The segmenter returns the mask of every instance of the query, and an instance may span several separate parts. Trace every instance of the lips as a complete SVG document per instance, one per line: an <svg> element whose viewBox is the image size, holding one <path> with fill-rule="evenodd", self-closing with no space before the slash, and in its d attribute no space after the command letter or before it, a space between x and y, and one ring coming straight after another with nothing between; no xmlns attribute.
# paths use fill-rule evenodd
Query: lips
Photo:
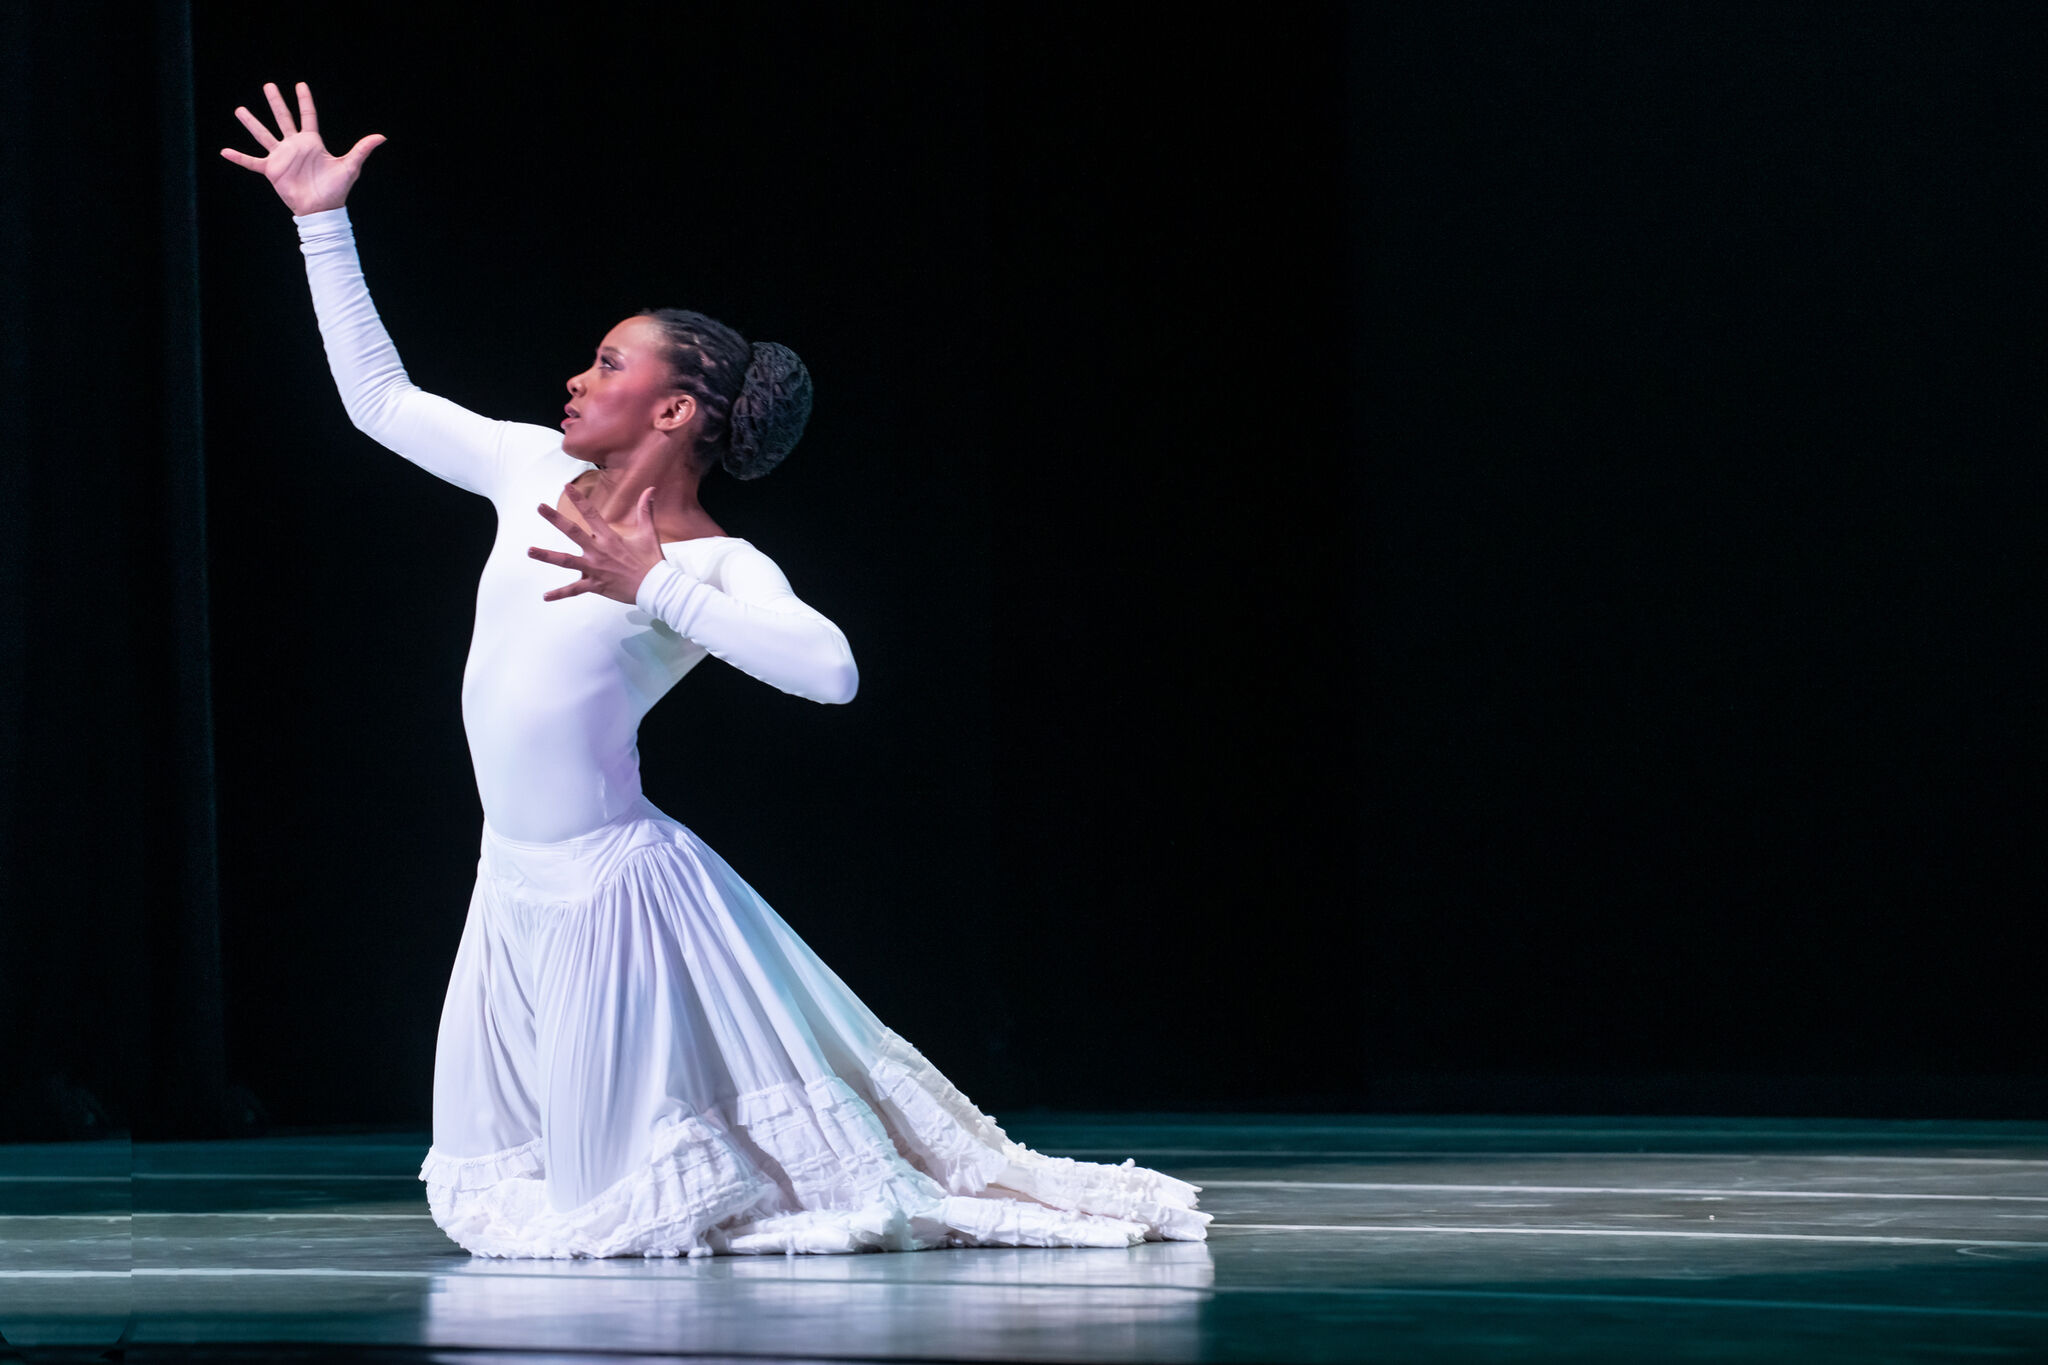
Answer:
<svg viewBox="0 0 2048 1365"><path fill-rule="evenodd" d="M574 407L569 405L565 405L565 413L566 415L562 421L562 425L566 427L570 422L580 419L580 415Z"/></svg>

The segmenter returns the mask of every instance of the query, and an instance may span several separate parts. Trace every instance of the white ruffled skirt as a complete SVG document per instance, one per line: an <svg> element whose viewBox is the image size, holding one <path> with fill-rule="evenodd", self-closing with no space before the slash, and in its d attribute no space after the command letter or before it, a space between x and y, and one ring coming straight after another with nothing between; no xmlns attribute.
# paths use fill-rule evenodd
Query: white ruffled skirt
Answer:
<svg viewBox="0 0 2048 1365"><path fill-rule="evenodd" d="M1150 1170L1045 1157L1010 1140L908 1043L888 1029L713 850L644 799L622 819L559 844L520 843L484 830L478 877L443 1012L436 1055L432 1146L421 1171L435 1221L460 1245L481 1256L562 1258L925 1249L944 1246L1129 1246L1148 1239L1203 1240L1209 1215L1195 1211L1197 1187Z"/></svg>

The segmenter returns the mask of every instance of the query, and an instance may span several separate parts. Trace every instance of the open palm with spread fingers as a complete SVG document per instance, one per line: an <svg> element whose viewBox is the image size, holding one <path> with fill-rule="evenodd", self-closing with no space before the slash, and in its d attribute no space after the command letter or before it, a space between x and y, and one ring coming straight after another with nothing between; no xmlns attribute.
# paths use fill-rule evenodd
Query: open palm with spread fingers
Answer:
<svg viewBox="0 0 2048 1365"><path fill-rule="evenodd" d="M233 111L267 153L259 158L225 147L220 155L238 165L262 173L296 216L342 207L369 153L386 140L380 133L365 136L340 158L329 154L319 134L317 115L308 84L301 82L296 85L299 113L297 126L276 84L267 82L263 89L279 128L275 135L244 106Z"/></svg>
<svg viewBox="0 0 2048 1365"><path fill-rule="evenodd" d="M543 600L555 601L590 591L629 605L635 603L641 580L663 557L652 515L653 487L645 488L636 505L633 520L620 530L598 514L595 504L571 484L565 488L566 495L589 529L577 525L555 508L542 503L536 510L585 551L581 557L531 546L527 554L534 559L577 571L582 576L576 581L543 594Z"/></svg>

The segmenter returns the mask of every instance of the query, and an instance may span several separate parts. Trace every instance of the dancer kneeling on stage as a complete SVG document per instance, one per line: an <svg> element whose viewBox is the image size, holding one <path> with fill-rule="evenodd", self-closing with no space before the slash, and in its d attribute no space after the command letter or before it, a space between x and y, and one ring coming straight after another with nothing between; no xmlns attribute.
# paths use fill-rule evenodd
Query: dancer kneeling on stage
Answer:
<svg viewBox="0 0 2048 1365"><path fill-rule="evenodd" d="M903 1039L888 1029L718 854L642 796L635 739L643 715L708 654L782 691L821 702L850 702L858 675L843 632L796 596L774 560L747 540L726 535L698 500L714 469L745 480L767 473L797 442L811 406L811 379L796 354L693 312L665 308L619 321L572 379L561 431L481 417L412 385L365 287L344 200L381 136L365 137L339 158L324 149L309 88L299 84L297 121L275 85L265 85L276 133L246 109L235 110L264 153L221 155L266 177L294 214L322 339L348 415L358 428L433 475L492 501L499 529L481 575L461 703L484 816L478 874L442 1013L434 1073L432 1144L421 1172L434 1218L455 1242L481 1255L547 1257L922 1249L943 1246L1117 1246L1206 1235L1193 1186L1148 1169L1048 1158L1010 1140Z"/></svg>

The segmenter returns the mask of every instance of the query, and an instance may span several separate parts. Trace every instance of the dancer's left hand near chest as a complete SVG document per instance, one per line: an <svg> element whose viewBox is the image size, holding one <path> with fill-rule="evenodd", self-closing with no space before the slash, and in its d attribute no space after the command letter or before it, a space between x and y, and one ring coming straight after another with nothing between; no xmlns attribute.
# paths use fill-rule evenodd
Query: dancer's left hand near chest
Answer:
<svg viewBox="0 0 2048 1365"><path fill-rule="evenodd" d="M632 605L643 577L664 558L652 516L653 486L643 491L631 522L618 527L606 522L589 499L572 485L565 488L568 499L590 529L586 530L546 503L538 506L539 513L584 550L580 556L530 546L529 557L579 572L579 580L543 594L547 602L595 591L604 597Z"/></svg>

